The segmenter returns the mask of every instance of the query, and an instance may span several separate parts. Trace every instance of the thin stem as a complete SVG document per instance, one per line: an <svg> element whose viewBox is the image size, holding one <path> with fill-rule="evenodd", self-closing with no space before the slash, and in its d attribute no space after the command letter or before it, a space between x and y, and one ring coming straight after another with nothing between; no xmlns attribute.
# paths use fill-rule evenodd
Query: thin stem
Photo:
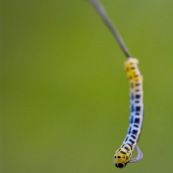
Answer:
<svg viewBox="0 0 173 173"><path fill-rule="evenodd" d="M106 13L106 12L103 7L98 0L89 0L90 2L94 7L98 13L101 17L104 22L111 32L115 38L123 52L127 58L131 57L131 55L126 46L121 36L118 32L115 26L113 26L113 24Z"/></svg>

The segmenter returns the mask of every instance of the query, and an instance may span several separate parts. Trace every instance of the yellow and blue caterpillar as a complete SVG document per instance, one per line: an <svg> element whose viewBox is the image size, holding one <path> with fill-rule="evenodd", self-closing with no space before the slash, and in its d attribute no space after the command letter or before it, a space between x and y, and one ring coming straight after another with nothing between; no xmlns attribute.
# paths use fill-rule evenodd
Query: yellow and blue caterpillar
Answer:
<svg viewBox="0 0 173 173"><path fill-rule="evenodd" d="M128 128L128 132L122 144L119 149L115 152L114 157L114 162L116 167L119 168L124 168L127 164L128 163L133 163L138 161L142 159L143 155L138 146L138 142L142 127L143 117L143 79L138 67L138 60L132 57L125 44L121 36L107 15L105 10L98 0L89 0L100 16L105 24L111 32L122 50L125 55L127 59L125 62L125 70L129 81L130 89L130 117L129 121L130 123ZM134 149L136 149L137 155L135 158L131 159Z"/></svg>
<svg viewBox="0 0 173 173"><path fill-rule="evenodd" d="M130 117L129 121L130 123L129 125L127 134L122 144L118 150L116 152L114 156L114 160L115 166L119 168L124 168L128 162L136 162L141 159L142 159L143 156L137 144L141 131L143 119L143 85L143 79L138 67L138 60L134 58L129 57L124 64L126 73L129 81L130 89ZM137 157L131 160L130 159L135 148L136 146L137 153Z"/></svg>

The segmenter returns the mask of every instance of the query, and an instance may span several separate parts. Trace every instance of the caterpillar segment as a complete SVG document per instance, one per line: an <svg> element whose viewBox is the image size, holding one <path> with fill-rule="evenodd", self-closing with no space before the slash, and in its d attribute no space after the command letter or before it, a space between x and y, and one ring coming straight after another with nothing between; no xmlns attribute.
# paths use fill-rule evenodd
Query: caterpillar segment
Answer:
<svg viewBox="0 0 173 173"><path fill-rule="evenodd" d="M128 163L133 163L138 161L142 159L143 155L138 146L137 142L138 142L141 131L143 119L143 89L142 85L143 79L138 67L138 60L130 57L126 61L124 65L128 80L129 80L130 92L130 112L129 125L128 129L127 134L122 144L119 149L115 152L114 159L115 166L119 168L124 168L127 164ZM137 157L132 159L131 160L132 154L133 152L136 147Z"/></svg>

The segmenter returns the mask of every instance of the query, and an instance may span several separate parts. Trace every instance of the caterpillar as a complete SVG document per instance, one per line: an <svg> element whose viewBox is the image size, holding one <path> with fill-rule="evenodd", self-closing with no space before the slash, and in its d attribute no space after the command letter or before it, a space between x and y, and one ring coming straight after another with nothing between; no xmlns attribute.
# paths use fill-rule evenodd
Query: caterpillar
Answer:
<svg viewBox="0 0 173 173"><path fill-rule="evenodd" d="M134 163L142 159L143 158L143 154L139 148L138 143L141 132L143 120L143 89L143 78L139 70L138 65L138 61L136 58L132 58L132 57L115 26L113 26L113 25L106 13L106 12L103 7L99 2L98 0L89 0L96 10L102 19L103 21L111 32L118 43L123 52L127 58L127 59L124 64L127 77L129 81L130 91L130 114L128 131L126 136L122 144L119 149L115 151L114 158L114 163L117 168L124 168L127 164L128 163ZM135 158L131 159L134 149L136 149L137 155Z"/></svg>
<svg viewBox="0 0 173 173"><path fill-rule="evenodd" d="M130 124L129 125L127 134L122 144L118 150L116 152L114 156L114 162L116 167L120 168L124 168L128 162L136 162L141 159L142 159L142 153L139 149L137 142L138 142L141 131L143 119L143 83L143 79L138 67L138 60L132 57L128 58L124 65L125 66L125 70L129 81L130 89L130 116L129 120ZM130 159L135 148L136 146L137 148L137 152L138 156L134 159L130 160Z"/></svg>

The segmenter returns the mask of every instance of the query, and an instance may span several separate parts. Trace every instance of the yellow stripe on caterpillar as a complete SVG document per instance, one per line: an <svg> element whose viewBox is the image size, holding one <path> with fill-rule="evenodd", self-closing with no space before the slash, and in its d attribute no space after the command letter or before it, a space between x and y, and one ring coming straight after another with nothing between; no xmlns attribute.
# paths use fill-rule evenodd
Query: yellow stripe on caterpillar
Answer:
<svg viewBox="0 0 173 173"><path fill-rule="evenodd" d="M125 65L125 70L130 83L133 85L134 84L138 82L141 82L143 80L139 70L138 67L138 60L134 58L130 58L132 57L128 58L125 62L124 67Z"/></svg>

